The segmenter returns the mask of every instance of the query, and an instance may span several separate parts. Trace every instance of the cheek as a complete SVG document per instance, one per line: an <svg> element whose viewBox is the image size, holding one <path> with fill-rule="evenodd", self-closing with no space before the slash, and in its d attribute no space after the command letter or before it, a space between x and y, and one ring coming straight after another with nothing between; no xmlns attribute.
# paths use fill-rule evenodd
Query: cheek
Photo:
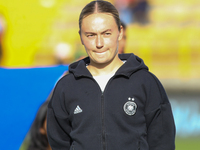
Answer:
<svg viewBox="0 0 200 150"><path fill-rule="evenodd" d="M95 40L84 40L84 46L86 50L89 50L94 48L95 46Z"/></svg>
<svg viewBox="0 0 200 150"><path fill-rule="evenodd" d="M109 47L112 48L117 47L118 43L119 43L118 38L107 38L109 39L105 39L104 44Z"/></svg>

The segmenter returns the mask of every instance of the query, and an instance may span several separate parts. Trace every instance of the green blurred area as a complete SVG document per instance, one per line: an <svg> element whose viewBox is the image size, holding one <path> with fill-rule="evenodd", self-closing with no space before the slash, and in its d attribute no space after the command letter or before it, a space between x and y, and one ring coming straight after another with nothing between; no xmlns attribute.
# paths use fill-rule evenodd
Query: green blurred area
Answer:
<svg viewBox="0 0 200 150"><path fill-rule="evenodd" d="M200 146L200 137L194 138L195 137L191 138L177 138L176 141L176 150L199 150ZM26 150L27 144L28 143L24 143L20 149L21 150Z"/></svg>
<svg viewBox="0 0 200 150"><path fill-rule="evenodd" d="M199 150L200 148L200 137L195 138L193 137L191 138L177 138L176 141L176 150Z"/></svg>

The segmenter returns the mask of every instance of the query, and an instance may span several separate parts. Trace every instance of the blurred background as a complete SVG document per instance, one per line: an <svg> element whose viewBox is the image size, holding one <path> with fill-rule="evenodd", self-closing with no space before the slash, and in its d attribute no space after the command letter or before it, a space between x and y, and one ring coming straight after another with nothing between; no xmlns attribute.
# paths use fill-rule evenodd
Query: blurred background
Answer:
<svg viewBox="0 0 200 150"><path fill-rule="evenodd" d="M81 44L78 32L78 20L81 9L91 0L0 0L0 85L1 117L5 119L4 123L1 123L1 149L18 149L26 135L40 104L45 101L56 82L63 73L68 69L68 65L78 59L86 56L84 48ZM165 88L171 102L177 130L176 144L177 150L198 150L200 146L200 44L200 0L170 0L166 1L156 0L109 0L119 11L121 20L126 24L126 40L125 53L133 53L142 58L149 68L160 80ZM15 140L14 144L15 148L11 147L8 142Z"/></svg>

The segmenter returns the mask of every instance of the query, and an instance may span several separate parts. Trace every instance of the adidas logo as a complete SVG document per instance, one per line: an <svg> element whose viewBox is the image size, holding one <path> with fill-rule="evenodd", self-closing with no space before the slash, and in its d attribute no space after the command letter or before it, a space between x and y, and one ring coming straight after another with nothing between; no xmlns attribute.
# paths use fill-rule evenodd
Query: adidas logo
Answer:
<svg viewBox="0 0 200 150"><path fill-rule="evenodd" d="M79 106L78 104L75 110L74 109L74 114L77 114L82 112L82 110Z"/></svg>

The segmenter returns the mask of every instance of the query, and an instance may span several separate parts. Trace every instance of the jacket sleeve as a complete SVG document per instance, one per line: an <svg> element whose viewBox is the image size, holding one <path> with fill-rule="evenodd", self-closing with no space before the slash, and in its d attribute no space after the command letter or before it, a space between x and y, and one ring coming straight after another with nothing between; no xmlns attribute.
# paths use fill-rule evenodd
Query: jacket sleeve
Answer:
<svg viewBox="0 0 200 150"><path fill-rule="evenodd" d="M69 121L69 117L65 107L64 97L64 93L62 92L62 88L61 88L58 86L56 86L53 92L53 94L50 101L48 105L47 114L47 135L49 143L52 149L53 150L68 150L70 149L71 141L69 134L71 130L70 122Z"/></svg>
<svg viewBox="0 0 200 150"><path fill-rule="evenodd" d="M170 103L163 87L159 81L155 76L153 76L154 82L151 82L150 89L147 93L146 113L147 134L147 138L149 146L149 150L174 150L175 148L175 125L171 107Z"/></svg>

